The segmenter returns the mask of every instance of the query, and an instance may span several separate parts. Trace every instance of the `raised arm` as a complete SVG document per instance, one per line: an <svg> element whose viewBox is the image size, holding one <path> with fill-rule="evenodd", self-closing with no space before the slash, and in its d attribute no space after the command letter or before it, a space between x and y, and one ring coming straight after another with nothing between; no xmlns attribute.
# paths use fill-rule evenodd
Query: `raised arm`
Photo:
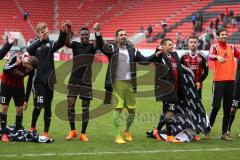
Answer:
<svg viewBox="0 0 240 160"><path fill-rule="evenodd" d="M163 50L162 46L158 46L155 51L154 53L149 56L146 57L142 55L140 51L137 50L136 54L136 58L138 59L136 59L138 63L147 65L148 64L152 62L158 62L158 58L159 58L163 51ZM147 62L149 63L146 63Z"/></svg>
<svg viewBox="0 0 240 160"><path fill-rule="evenodd" d="M52 48L52 53L56 52L57 50L64 46L65 42L66 42L66 38L69 31L70 33L71 29L71 22L67 22L69 21L65 22L64 22L60 31L60 33L58 39L54 44Z"/></svg>
<svg viewBox="0 0 240 160"><path fill-rule="evenodd" d="M66 38L65 41L65 46L69 48L72 48L71 40L72 34L72 32L67 32Z"/></svg>
<svg viewBox="0 0 240 160"><path fill-rule="evenodd" d="M9 44L8 42L6 43L5 44L0 51L0 60L2 60L6 55L11 48L12 44Z"/></svg>
<svg viewBox="0 0 240 160"><path fill-rule="evenodd" d="M52 47L52 53L56 52L57 50L64 46L65 42L66 34L66 32L60 31L60 33L57 41L55 42L54 43Z"/></svg>
<svg viewBox="0 0 240 160"><path fill-rule="evenodd" d="M96 48L97 48L106 55L108 56L108 55L113 53L114 51L114 46L111 44L106 44L103 39L102 35L100 31L100 27L99 23L95 23L93 27L95 31L96 44Z"/></svg>
<svg viewBox="0 0 240 160"><path fill-rule="evenodd" d="M135 48L136 52L135 50L136 58L136 62L137 62L142 65L146 65L150 64L150 63L155 61L156 55L156 53L149 55L151 56L146 56L142 55L142 53L136 49Z"/></svg>
<svg viewBox="0 0 240 160"><path fill-rule="evenodd" d="M0 60L2 60L4 58L11 48L13 43L14 43L15 39L14 37L10 36L10 37L6 43L5 44L0 51Z"/></svg>

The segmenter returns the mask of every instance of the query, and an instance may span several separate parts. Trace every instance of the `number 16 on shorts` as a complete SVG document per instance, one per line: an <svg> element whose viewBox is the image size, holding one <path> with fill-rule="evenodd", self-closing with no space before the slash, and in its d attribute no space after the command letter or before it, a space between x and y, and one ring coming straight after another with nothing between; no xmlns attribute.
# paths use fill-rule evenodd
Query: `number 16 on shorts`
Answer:
<svg viewBox="0 0 240 160"><path fill-rule="evenodd" d="M43 103L43 96L37 96L37 103Z"/></svg>

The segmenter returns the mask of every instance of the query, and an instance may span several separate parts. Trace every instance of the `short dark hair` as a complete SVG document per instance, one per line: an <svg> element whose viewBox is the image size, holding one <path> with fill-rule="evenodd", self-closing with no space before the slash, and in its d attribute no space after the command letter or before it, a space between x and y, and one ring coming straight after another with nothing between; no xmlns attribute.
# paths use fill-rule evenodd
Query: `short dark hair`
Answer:
<svg viewBox="0 0 240 160"><path fill-rule="evenodd" d="M163 38L160 44L163 45L165 45L167 41L169 41L173 42L172 39L168 38L164 38L164 40Z"/></svg>
<svg viewBox="0 0 240 160"><path fill-rule="evenodd" d="M124 29L118 29L115 33L115 37L117 37L119 32L122 31L124 31Z"/></svg>
<svg viewBox="0 0 240 160"><path fill-rule="evenodd" d="M80 30L80 32L84 30L87 30L89 33L89 29L86 27L82 27Z"/></svg>
<svg viewBox="0 0 240 160"><path fill-rule="evenodd" d="M221 32L226 31L227 32L229 31L225 28L221 28L217 30L216 35L219 36Z"/></svg>
<svg viewBox="0 0 240 160"><path fill-rule="evenodd" d="M188 42L189 40L190 39L197 39L199 42L199 37L195 35L190 35L187 40Z"/></svg>

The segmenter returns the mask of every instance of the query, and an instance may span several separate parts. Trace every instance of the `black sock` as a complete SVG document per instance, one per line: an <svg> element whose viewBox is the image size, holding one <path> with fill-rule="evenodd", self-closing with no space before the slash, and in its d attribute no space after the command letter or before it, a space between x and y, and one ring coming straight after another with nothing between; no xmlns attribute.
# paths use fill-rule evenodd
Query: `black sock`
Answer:
<svg viewBox="0 0 240 160"><path fill-rule="evenodd" d="M88 124L89 116L89 107L85 107L83 108L82 119L82 129L81 133L85 134Z"/></svg>
<svg viewBox="0 0 240 160"><path fill-rule="evenodd" d="M231 131L231 127L233 122L234 121L236 112L231 112L230 115L230 120L229 124L228 131Z"/></svg>
<svg viewBox="0 0 240 160"><path fill-rule="evenodd" d="M173 122L172 118L170 118L166 120L166 126L167 132L167 136L171 136L172 134L172 130L171 125Z"/></svg>
<svg viewBox="0 0 240 160"><path fill-rule="evenodd" d="M23 115L16 115L15 123L16 125L16 131L17 131L22 128L22 123Z"/></svg>
<svg viewBox="0 0 240 160"><path fill-rule="evenodd" d="M76 98L78 97L68 97L68 118L71 130L75 130L76 129L75 126L75 108Z"/></svg>
<svg viewBox="0 0 240 160"><path fill-rule="evenodd" d="M46 106L45 110L44 111L44 132L48 132L50 127L52 113L51 112L51 106Z"/></svg>
<svg viewBox="0 0 240 160"><path fill-rule="evenodd" d="M31 126L32 128L36 128L36 124L41 111L41 107L37 107L39 106L35 107L34 108L32 115L32 119Z"/></svg>
<svg viewBox="0 0 240 160"><path fill-rule="evenodd" d="M71 130L75 130L75 108L68 108L68 116L69 122L71 129Z"/></svg>
<svg viewBox="0 0 240 160"><path fill-rule="evenodd" d="M82 105L82 112L83 110L82 117L82 129L81 133L84 134L86 133L87 125L88 127L89 115L89 109L90 101L88 100L83 100Z"/></svg>
<svg viewBox="0 0 240 160"><path fill-rule="evenodd" d="M0 113L1 119L1 125L2 133L4 134L8 133L6 131L7 117L7 113L0 112L2 113Z"/></svg>
<svg viewBox="0 0 240 160"><path fill-rule="evenodd" d="M166 123L165 118L165 116L164 115L161 115L157 128L158 131L159 129L159 132Z"/></svg>

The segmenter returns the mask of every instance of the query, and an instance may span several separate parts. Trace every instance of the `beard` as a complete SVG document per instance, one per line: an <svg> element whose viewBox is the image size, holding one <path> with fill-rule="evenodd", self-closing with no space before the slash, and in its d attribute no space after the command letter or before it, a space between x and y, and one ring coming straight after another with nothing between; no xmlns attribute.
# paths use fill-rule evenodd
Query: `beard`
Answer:
<svg viewBox="0 0 240 160"><path fill-rule="evenodd" d="M126 45L128 43L127 39L123 39L120 41L120 45Z"/></svg>

